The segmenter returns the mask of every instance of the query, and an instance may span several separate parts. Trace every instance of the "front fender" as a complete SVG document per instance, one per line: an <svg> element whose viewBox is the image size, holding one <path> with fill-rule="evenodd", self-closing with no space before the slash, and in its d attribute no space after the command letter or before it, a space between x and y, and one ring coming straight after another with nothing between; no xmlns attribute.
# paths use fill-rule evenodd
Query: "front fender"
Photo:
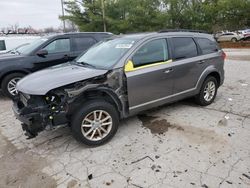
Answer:
<svg viewBox="0 0 250 188"><path fill-rule="evenodd" d="M69 111L76 111L74 110L79 108L77 107L85 100L87 100L91 98L97 98L102 97L102 94L104 94L116 105L117 109L120 114L121 117L125 117L126 115L125 103L124 102L117 94L112 88L108 88L97 84L92 84L84 87L77 91L77 95L75 92L73 96L72 93L67 91L68 95L72 97L72 98L69 102L73 105L72 109Z"/></svg>

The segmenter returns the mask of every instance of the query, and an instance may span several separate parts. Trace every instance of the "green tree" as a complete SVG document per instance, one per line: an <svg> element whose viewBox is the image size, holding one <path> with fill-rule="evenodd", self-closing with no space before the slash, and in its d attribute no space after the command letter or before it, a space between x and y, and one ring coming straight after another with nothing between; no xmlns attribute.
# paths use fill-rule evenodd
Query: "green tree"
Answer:
<svg viewBox="0 0 250 188"><path fill-rule="evenodd" d="M250 0L104 0L105 19L103 20L102 0L83 0L71 1L73 0L65 2L67 15L60 18L62 19L70 20L78 26L81 31L103 31L103 22L105 22L108 31L118 34L121 33L126 33L150 31L155 31L166 28L173 28L196 29L206 30L211 32L219 30L234 30L244 28L250 26Z"/></svg>

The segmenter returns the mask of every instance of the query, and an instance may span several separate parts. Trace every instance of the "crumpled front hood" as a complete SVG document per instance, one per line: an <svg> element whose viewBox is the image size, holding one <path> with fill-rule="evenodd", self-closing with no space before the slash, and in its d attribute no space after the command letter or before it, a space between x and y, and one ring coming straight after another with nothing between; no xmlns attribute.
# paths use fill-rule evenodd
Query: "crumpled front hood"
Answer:
<svg viewBox="0 0 250 188"><path fill-rule="evenodd" d="M105 74L107 70L96 69L85 67L84 67L69 63L64 63L66 64L63 64L48 68L41 71L36 72L27 76L20 80L17 84L17 90L24 93L32 95L44 95L49 91L56 88L73 83L78 81L82 81L87 79Z"/></svg>

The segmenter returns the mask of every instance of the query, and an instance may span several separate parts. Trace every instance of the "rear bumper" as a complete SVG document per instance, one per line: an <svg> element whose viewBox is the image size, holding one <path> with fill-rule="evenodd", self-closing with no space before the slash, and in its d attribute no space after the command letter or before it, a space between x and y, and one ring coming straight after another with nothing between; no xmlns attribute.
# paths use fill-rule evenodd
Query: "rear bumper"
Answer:
<svg viewBox="0 0 250 188"><path fill-rule="evenodd" d="M220 86L223 85L225 76L224 67L222 71L221 70L220 81Z"/></svg>

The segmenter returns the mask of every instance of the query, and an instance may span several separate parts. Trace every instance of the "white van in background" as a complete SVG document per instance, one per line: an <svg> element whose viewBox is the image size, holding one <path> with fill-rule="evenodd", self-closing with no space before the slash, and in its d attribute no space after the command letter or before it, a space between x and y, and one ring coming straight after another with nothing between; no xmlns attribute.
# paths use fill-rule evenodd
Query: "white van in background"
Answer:
<svg viewBox="0 0 250 188"><path fill-rule="evenodd" d="M3 53L4 53L17 48L28 44L34 41L35 40L40 38L42 36L38 36L30 35L32 36L26 35L7 35L5 36L0 36L0 54Z"/></svg>

